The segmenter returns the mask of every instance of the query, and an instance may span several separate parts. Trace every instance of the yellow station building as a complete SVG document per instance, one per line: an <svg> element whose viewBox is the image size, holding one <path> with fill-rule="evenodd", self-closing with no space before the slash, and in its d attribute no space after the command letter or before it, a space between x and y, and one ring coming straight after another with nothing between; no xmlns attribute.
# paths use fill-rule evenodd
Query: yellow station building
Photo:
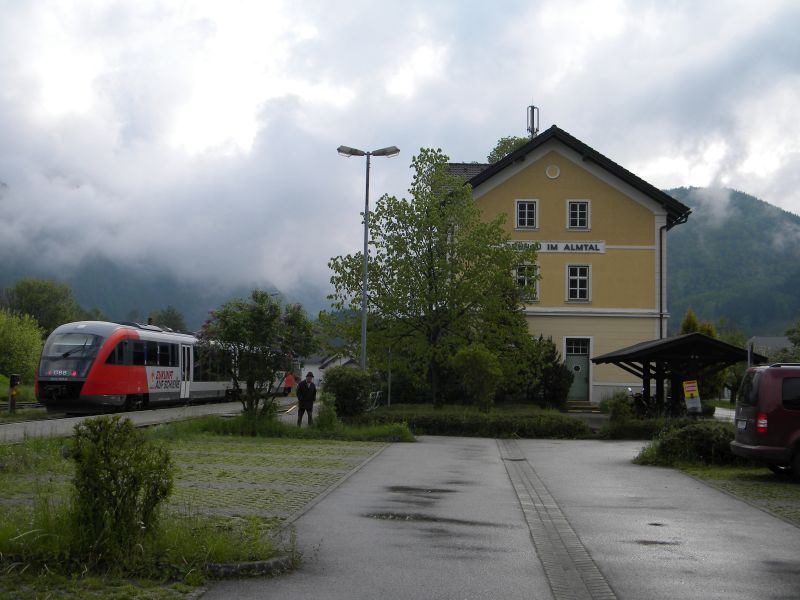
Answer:
<svg viewBox="0 0 800 600"><path fill-rule="evenodd" d="M466 176L473 189L473 197L488 220L504 212L510 237L516 242L538 245L537 265L520 265L516 279L528 291L525 309L530 333L552 338L575 377L568 400L597 403L617 390L640 385L642 381L613 364L593 366L589 358L645 341L666 337L667 320L666 259L667 230L687 220L690 209L554 125L500 161L491 165L452 163L451 172Z"/></svg>

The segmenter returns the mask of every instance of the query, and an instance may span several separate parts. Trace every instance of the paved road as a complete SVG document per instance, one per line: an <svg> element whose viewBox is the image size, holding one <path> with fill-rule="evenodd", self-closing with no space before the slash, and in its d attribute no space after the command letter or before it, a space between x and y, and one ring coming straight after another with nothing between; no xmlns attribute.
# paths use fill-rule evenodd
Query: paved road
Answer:
<svg viewBox="0 0 800 600"><path fill-rule="evenodd" d="M202 404L123 413L118 414L131 419L137 426L145 426L210 414L223 415L235 415L241 413L242 407L241 402L233 402L214 404ZM0 442L17 442L29 437L68 436L72 434L74 425L90 417L70 417L66 418L0 424ZM282 410L291 409L295 402L295 398L284 398L278 400ZM284 422L291 423L296 423L296 412L291 411L281 417ZM316 412L318 408L318 402L314 407ZM307 420L304 416L304 427Z"/></svg>
<svg viewBox="0 0 800 600"><path fill-rule="evenodd" d="M797 599L800 595L800 529L674 471L630 464L642 443L618 442L528 440L499 442L485 439L423 437L418 444L393 444L295 522L304 562L296 572L279 578L220 581L203 596L203 600L271 598L380 599L420 598L441 599L517 598L556 599L578 598L599 599Z"/></svg>

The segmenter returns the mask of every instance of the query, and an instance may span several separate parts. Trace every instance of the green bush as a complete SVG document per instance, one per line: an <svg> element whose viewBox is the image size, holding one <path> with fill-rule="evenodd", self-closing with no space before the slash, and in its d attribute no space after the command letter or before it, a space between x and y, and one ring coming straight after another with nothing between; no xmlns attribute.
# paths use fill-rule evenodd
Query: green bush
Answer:
<svg viewBox="0 0 800 600"><path fill-rule="evenodd" d="M664 429L640 454L635 460L640 464L651 464L671 466L683 463L711 465L727 465L741 462L730 450L730 443L734 438L733 424L710 420L698 421L681 420Z"/></svg>
<svg viewBox="0 0 800 600"><path fill-rule="evenodd" d="M611 420L606 424L602 426L598 433L598 437L602 439L617 440L651 440L667 427L667 418L653 418L651 419L639 419Z"/></svg>
<svg viewBox="0 0 800 600"><path fill-rule="evenodd" d="M76 464L71 512L78 555L91 562L114 562L130 560L131 549L154 530L157 523L159 505L171 494L173 483L173 462L166 449L147 440L142 432L134 427L130 420L115 416L90 419L75 426L71 454Z"/></svg>
<svg viewBox="0 0 800 600"><path fill-rule="evenodd" d="M618 391L613 394L610 398L605 399L602 403L604 412L608 412L610 422L623 422L634 418L634 411L632 399L626 392Z"/></svg>
<svg viewBox="0 0 800 600"><path fill-rule="evenodd" d="M371 387L371 377L362 370L347 366L336 366L326 370L324 388L326 392L334 395L336 414L341 417L347 417L359 415L365 411Z"/></svg>
<svg viewBox="0 0 800 600"><path fill-rule="evenodd" d="M460 414L438 413L405 414L402 418L414 434L425 435L439 435L477 437L501 437L573 439L590 437L591 433L587 425L580 420L554 412L544 412L535 415L515 416L464 412ZM394 423L398 417L390 412L383 412L379 414L365 415L351 422L368 423Z"/></svg>
<svg viewBox="0 0 800 600"><path fill-rule="evenodd" d="M321 431L326 432L334 431L341 423L338 418L334 400L324 394L320 401L320 407L318 413L313 422L313 427Z"/></svg>
<svg viewBox="0 0 800 600"><path fill-rule="evenodd" d="M461 381L466 395L474 405L485 411L490 410L493 403L493 398L502 376L502 371L497 357L481 344L472 344L460 349L453 358L452 365Z"/></svg>

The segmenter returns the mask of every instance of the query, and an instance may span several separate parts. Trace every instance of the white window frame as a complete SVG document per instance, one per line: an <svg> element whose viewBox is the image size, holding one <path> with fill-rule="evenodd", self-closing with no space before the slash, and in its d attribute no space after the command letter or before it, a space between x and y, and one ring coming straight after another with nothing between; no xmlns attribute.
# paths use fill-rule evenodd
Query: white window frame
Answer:
<svg viewBox="0 0 800 600"><path fill-rule="evenodd" d="M523 292L523 301L527 304L531 304L539 302L539 288L538 265L529 263L518 265L514 271L514 277L518 286L522 288L526 288L529 292ZM530 280L530 274L520 273L521 269L527 270L529 268L533 268L533 281Z"/></svg>
<svg viewBox="0 0 800 600"><path fill-rule="evenodd" d="M567 264L565 268L565 298L567 303L587 303L591 302L592 296L591 292L592 288L591 283L592 279L591 266L590 264ZM570 272L572 268L577 269L586 268L586 276L576 275L574 279L578 281L582 279L586 279L586 298L570 298L570 291L571 288L570 283L572 278Z"/></svg>
<svg viewBox="0 0 800 600"><path fill-rule="evenodd" d="M522 230L531 231L538 230L540 217L538 204L539 204L538 199L517 199L515 202L515 213L514 217L515 227L518 230ZM534 225L524 225L520 224L520 215L519 213L521 204L533 204L534 208Z"/></svg>
<svg viewBox="0 0 800 600"><path fill-rule="evenodd" d="M587 199L568 199L566 205L566 227L568 230L587 231L591 230L591 202ZM572 226L571 211L572 206L577 204L585 204L586 208L586 226Z"/></svg>

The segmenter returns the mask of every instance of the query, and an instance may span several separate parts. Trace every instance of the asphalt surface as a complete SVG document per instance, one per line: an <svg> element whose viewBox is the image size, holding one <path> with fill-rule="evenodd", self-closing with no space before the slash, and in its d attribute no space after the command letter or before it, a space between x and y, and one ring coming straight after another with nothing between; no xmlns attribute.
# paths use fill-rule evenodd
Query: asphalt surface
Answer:
<svg viewBox="0 0 800 600"><path fill-rule="evenodd" d="M241 401L233 402L201 404L122 413L115 413L130 419L138 426L146 426L211 414L232 416L240 414L242 410ZM0 442L19 442L26 438L55 436L64 437L72 435L75 424L94 416L81 416L0 424ZM279 416L285 423L296 423L295 399L291 397L278 399L279 412L289 411ZM303 426L306 426L307 419L304 415ZM318 402L314 408L316 414L318 407Z"/></svg>
<svg viewBox="0 0 800 600"><path fill-rule="evenodd" d="M800 529L673 470L632 465L630 461L643 444L636 442L524 440L498 441L487 439L422 437L417 444L392 444L296 521L295 528L303 562L295 572L281 577L221 581L212 586L202 600L283 598L366 599L588 598L593 599L797 599L800 595Z"/></svg>

